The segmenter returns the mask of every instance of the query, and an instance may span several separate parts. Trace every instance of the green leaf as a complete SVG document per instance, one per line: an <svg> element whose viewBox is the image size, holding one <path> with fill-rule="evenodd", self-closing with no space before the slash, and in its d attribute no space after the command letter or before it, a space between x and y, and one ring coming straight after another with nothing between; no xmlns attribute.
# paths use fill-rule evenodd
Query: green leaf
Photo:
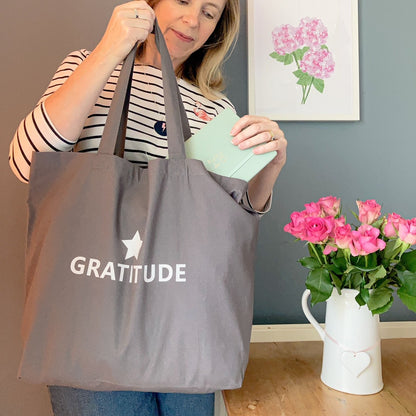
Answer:
<svg viewBox="0 0 416 416"><path fill-rule="evenodd" d="M402 284L400 288L399 288L397 292L400 298L405 305L412 311L416 312L416 274L409 271L402 272L398 271L398 274Z"/></svg>
<svg viewBox="0 0 416 416"><path fill-rule="evenodd" d="M305 47L301 49L297 49L294 53L295 57L296 58L298 62L302 60L304 55L310 48L309 47Z"/></svg>
<svg viewBox="0 0 416 416"><path fill-rule="evenodd" d="M387 273L385 268L381 265L378 268L368 273L369 282L364 286L367 290L368 289L372 288L375 283L380 279L383 279L386 275Z"/></svg>
<svg viewBox="0 0 416 416"><path fill-rule="evenodd" d="M369 224L373 227L380 229L380 228L383 223L385 218L383 217L375 221L371 224Z"/></svg>
<svg viewBox="0 0 416 416"><path fill-rule="evenodd" d="M300 61L303 57L303 53L301 49L296 49L298 50L294 51L294 55L297 61Z"/></svg>
<svg viewBox="0 0 416 416"><path fill-rule="evenodd" d="M311 292L311 304L312 306L319 302L324 302L329 298L332 293L333 289L331 282L330 276L328 271L322 268L318 268L310 271L306 280L306 286Z"/></svg>
<svg viewBox="0 0 416 416"><path fill-rule="evenodd" d="M377 280L375 284L374 285L374 289L380 288L383 287L389 287L393 286L393 281L385 277L385 278Z"/></svg>
<svg viewBox="0 0 416 416"><path fill-rule="evenodd" d="M375 253L368 254L367 256L364 256L367 257L367 266L369 269L372 268L374 268L373 269L378 267L378 263L377 252L373 252ZM364 259L365 262L365 258Z"/></svg>
<svg viewBox="0 0 416 416"><path fill-rule="evenodd" d="M362 273L352 273L350 281L351 287L353 289L360 290L361 287L363 282L363 278Z"/></svg>
<svg viewBox="0 0 416 416"><path fill-rule="evenodd" d="M405 282L410 281L415 278L416 278L416 272L412 272L408 270L398 270L397 273L401 283L402 284L407 283Z"/></svg>
<svg viewBox="0 0 416 416"><path fill-rule="evenodd" d="M292 63L294 59L292 55L293 54L286 54L284 57L284 65L288 65Z"/></svg>
<svg viewBox="0 0 416 416"><path fill-rule="evenodd" d="M313 82L313 86L321 93L323 93L325 84L324 85L324 80L316 78L314 78Z"/></svg>
<svg viewBox="0 0 416 416"><path fill-rule="evenodd" d="M341 290L342 286L342 280L336 275L338 274L330 271L330 276L334 286L339 290Z"/></svg>
<svg viewBox="0 0 416 416"><path fill-rule="evenodd" d="M349 264L345 271L345 273L349 273L355 270L356 270L355 266L353 266L350 264Z"/></svg>
<svg viewBox="0 0 416 416"><path fill-rule="evenodd" d="M305 73L301 70L299 69L293 72L293 74L298 78L299 78Z"/></svg>
<svg viewBox="0 0 416 416"><path fill-rule="evenodd" d="M325 49L328 50L330 49L326 46L328 45L321 45L321 49Z"/></svg>
<svg viewBox="0 0 416 416"><path fill-rule="evenodd" d="M376 253L372 253L365 256L351 256L351 262L354 267L358 270L365 272L367 272L375 270L378 266L377 254Z"/></svg>
<svg viewBox="0 0 416 416"><path fill-rule="evenodd" d="M356 302L361 306L364 306L366 303L363 298L362 299L361 293L358 293L356 297L355 298Z"/></svg>
<svg viewBox="0 0 416 416"><path fill-rule="evenodd" d="M392 296L390 300L387 304L380 308L375 309L371 311L373 315L377 314L381 314L389 310L391 307L393 303L394 299Z"/></svg>
<svg viewBox="0 0 416 416"><path fill-rule="evenodd" d="M345 258L346 257L336 257L333 261L333 263L338 269L343 271L344 272L347 268L347 262Z"/></svg>
<svg viewBox="0 0 416 416"><path fill-rule="evenodd" d="M400 264L402 264L405 268L411 272L416 272L416 250L411 250L413 251L405 252L401 257Z"/></svg>
<svg viewBox="0 0 416 416"><path fill-rule="evenodd" d="M392 297L392 289L391 289L387 287L380 287L370 292L370 295L367 304L368 307L371 311L383 308L389 303Z"/></svg>
<svg viewBox="0 0 416 416"><path fill-rule="evenodd" d="M345 258L343 257L332 257L331 259L332 263L323 265L325 268L334 273L337 275L337 278L342 279L344 274L346 271L347 267L347 263Z"/></svg>
<svg viewBox="0 0 416 416"><path fill-rule="evenodd" d="M325 264L322 266L328 270L328 271L333 272L337 274L341 274L344 272L341 270L333 263L331 265L331 263L329 264Z"/></svg>
<svg viewBox="0 0 416 416"><path fill-rule="evenodd" d="M320 261L321 264L324 263L324 257L323 252L322 245L318 244L308 243L307 245L310 256L316 258Z"/></svg>
<svg viewBox="0 0 416 416"><path fill-rule="evenodd" d="M385 250L384 251L384 257L388 259L391 259L396 257L399 253L401 249L402 243L401 239L396 238L398 239L391 239L387 241Z"/></svg>
<svg viewBox="0 0 416 416"><path fill-rule="evenodd" d="M305 267L309 269L313 269L320 268L321 266L320 262L314 257L304 257L299 260L300 264Z"/></svg>
<svg viewBox="0 0 416 416"><path fill-rule="evenodd" d="M360 289L360 293L359 293L363 301L366 303L369 301L370 293L368 289L364 287L361 287Z"/></svg>
<svg viewBox="0 0 416 416"><path fill-rule="evenodd" d="M301 77L299 79L297 83L297 84L301 85L308 86L311 84L312 80L312 76L306 73L303 73Z"/></svg>
<svg viewBox="0 0 416 416"><path fill-rule="evenodd" d="M375 270L376 268L377 270L377 266L375 267L366 267L358 265L350 265L347 270L347 272L353 271L358 272L370 272Z"/></svg>
<svg viewBox="0 0 416 416"><path fill-rule="evenodd" d="M269 56L274 59L278 61L279 62L284 62L285 58L286 55L281 55L276 52L272 52Z"/></svg>
<svg viewBox="0 0 416 416"><path fill-rule="evenodd" d="M386 269L389 268L391 261L391 259L382 258L381 263ZM400 266L399 265L398 269L404 269L404 267Z"/></svg>

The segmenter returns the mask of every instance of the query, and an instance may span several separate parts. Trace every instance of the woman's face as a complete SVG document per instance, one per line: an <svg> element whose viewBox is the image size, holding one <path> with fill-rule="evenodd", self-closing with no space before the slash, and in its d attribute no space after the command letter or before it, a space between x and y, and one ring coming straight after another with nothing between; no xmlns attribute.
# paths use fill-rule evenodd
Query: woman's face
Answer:
<svg viewBox="0 0 416 416"><path fill-rule="evenodd" d="M227 0L160 0L154 8L161 30L164 35L174 68L184 62L190 55L201 47L208 39L213 32L220 18Z"/></svg>

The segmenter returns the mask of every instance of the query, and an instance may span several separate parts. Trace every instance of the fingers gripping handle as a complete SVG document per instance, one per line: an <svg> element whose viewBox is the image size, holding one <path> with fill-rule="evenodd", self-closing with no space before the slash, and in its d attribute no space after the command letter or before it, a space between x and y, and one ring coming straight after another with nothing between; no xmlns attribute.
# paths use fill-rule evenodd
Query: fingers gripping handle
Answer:
<svg viewBox="0 0 416 416"><path fill-rule="evenodd" d="M162 76L164 92L166 118L168 134L168 150L170 159L185 159L184 140L188 139L191 135L189 124L180 94L170 56L162 33L156 19L154 29L156 45L161 55L162 71ZM130 98L130 88L132 80L133 70L138 44L136 44L125 60L121 70L109 112L98 152L102 154L116 154L121 157L123 156L125 136L127 121L128 109Z"/></svg>

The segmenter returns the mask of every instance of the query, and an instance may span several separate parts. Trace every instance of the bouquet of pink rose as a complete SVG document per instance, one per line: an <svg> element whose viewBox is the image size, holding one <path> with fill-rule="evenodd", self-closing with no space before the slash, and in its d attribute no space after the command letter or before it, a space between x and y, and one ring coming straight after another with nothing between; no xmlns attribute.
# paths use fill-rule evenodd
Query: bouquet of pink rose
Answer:
<svg viewBox="0 0 416 416"><path fill-rule="evenodd" d="M402 302L411 310L416 312L416 249L410 249L416 242L416 218L406 219L395 213L381 216L381 207L375 200L357 201L359 214L352 213L361 224L354 227L347 223L345 217L341 215L340 200L330 195L305 205L305 210L291 213L291 221L283 229L300 240L307 242L310 256L299 260L302 265L310 270L306 280L306 286L311 292L311 305L328 300L335 286L339 293L344 288L359 290L356 300L360 305L367 305L374 315L388 311L393 302L393 293L395 289Z"/></svg>

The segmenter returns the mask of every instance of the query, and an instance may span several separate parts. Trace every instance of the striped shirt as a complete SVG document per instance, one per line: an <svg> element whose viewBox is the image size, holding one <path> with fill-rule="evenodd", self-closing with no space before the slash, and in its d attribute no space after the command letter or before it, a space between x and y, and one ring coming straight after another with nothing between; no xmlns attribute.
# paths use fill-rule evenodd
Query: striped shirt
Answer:
<svg viewBox="0 0 416 416"><path fill-rule="evenodd" d="M62 151L97 152L121 68L121 64L116 67L88 116L79 138L74 142L63 137L55 127L47 114L44 104L45 99L59 89L73 72L91 53L83 49L69 54L58 68L45 92L34 109L21 122L10 145L9 160L12 171L23 182L29 182L31 159L33 151L39 152ZM143 168L147 168L148 161L155 158L166 158L168 153L165 129L165 111L161 70L154 67L135 64L134 68L126 135L124 157ZM194 134L213 118L226 108L234 108L232 104L224 95L215 100L210 100L203 96L199 88L182 79L178 79L178 86L189 122L191 133ZM250 206L248 199L245 203Z"/></svg>

